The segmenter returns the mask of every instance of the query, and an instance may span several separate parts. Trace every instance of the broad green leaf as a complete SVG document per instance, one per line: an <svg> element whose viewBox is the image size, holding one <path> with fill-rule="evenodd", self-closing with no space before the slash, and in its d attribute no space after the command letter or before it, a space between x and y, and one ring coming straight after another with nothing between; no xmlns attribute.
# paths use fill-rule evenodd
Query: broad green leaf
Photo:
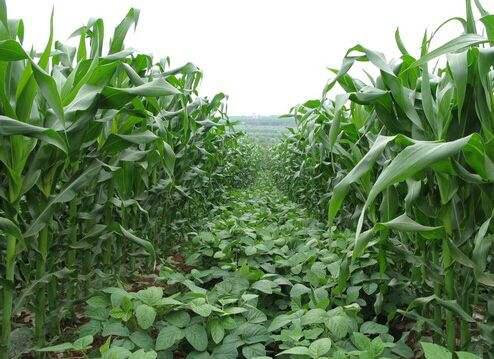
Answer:
<svg viewBox="0 0 494 359"><path fill-rule="evenodd" d="M147 130L140 133L135 133L126 135L122 134L111 134L106 140L101 150L108 153L112 154L116 154L133 145L142 145L149 144L157 140L158 138L155 134Z"/></svg>
<svg viewBox="0 0 494 359"><path fill-rule="evenodd" d="M105 359L124 358L129 358L132 354L129 349L122 347L117 346L113 346L106 351L102 353L101 359Z"/></svg>
<svg viewBox="0 0 494 359"><path fill-rule="evenodd" d="M319 324L324 323L328 316L327 312L324 310L319 308L315 308L308 311L307 312L301 319L301 323L302 325L306 325Z"/></svg>
<svg viewBox="0 0 494 359"><path fill-rule="evenodd" d="M152 351L145 352L144 349L141 349L131 354L128 358L129 359L156 359L158 355L157 353L151 350Z"/></svg>
<svg viewBox="0 0 494 359"><path fill-rule="evenodd" d="M489 42L493 43L494 41L494 15L490 14L484 14L480 19L480 20L484 26Z"/></svg>
<svg viewBox="0 0 494 359"><path fill-rule="evenodd" d="M143 303L148 305L151 306L155 306L159 305L161 300L163 296L163 289L160 287L151 287L141 290L136 293L136 298L143 302Z"/></svg>
<svg viewBox="0 0 494 359"><path fill-rule="evenodd" d="M326 320L325 323L326 326L329 330L332 336L333 337L337 339L341 339L347 336L348 332L349 332L350 328L348 321L348 317L347 319L346 316L342 315L335 315Z"/></svg>
<svg viewBox="0 0 494 359"><path fill-rule="evenodd" d="M233 343L224 343L220 345L215 347L212 353L211 357L215 359L234 359L238 358L238 353L236 345Z"/></svg>
<svg viewBox="0 0 494 359"><path fill-rule="evenodd" d="M128 337L130 333L129 332L128 328L124 326L121 322L107 322L103 324L102 336L106 337L107 336L111 336Z"/></svg>
<svg viewBox="0 0 494 359"><path fill-rule="evenodd" d="M364 334L384 334L388 333L389 329L387 326L370 321L367 321L362 324L360 328L360 332Z"/></svg>
<svg viewBox="0 0 494 359"><path fill-rule="evenodd" d="M187 311L178 311L172 312L170 313L165 316L165 320L173 325L177 327L182 328L186 327L189 323L191 319L189 313L185 312Z"/></svg>
<svg viewBox="0 0 494 359"><path fill-rule="evenodd" d="M458 359L480 359L480 357L474 354L466 352L461 352L459 351L455 353Z"/></svg>
<svg viewBox="0 0 494 359"><path fill-rule="evenodd" d="M211 357L208 352L199 352L193 351L187 355L186 359L210 359Z"/></svg>
<svg viewBox="0 0 494 359"><path fill-rule="evenodd" d="M293 298L298 298L302 296L304 294L310 293L310 289L304 285L300 283L296 283L292 288L290 291L290 297Z"/></svg>
<svg viewBox="0 0 494 359"><path fill-rule="evenodd" d="M492 219L492 214L480 227L475 237L474 244L474 248L472 253L472 257L474 264L475 274L478 275L484 272L486 268L487 264L487 257L490 249L492 245L494 239L492 235L487 235L488 230Z"/></svg>
<svg viewBox="0 0 494 359"><path fill-rule="evenodd" d="M41 93L60 120L64 121L64 113L62 104L54 78L45 72L45 70L33 61L31 57L27 54L19 43L14 40L5 40L0 42L0 61L8 61L6 62L17 61L27 59L30 63L32 69L32 73Z"/></svg>
<svg viewBox="0 0 494 359"><path fill-rule="evenodd" d="M135 314L137 319L137 321L140 327L145 330L151 327L153 324L155 320L156 316L156 310L152 307L146 304L142 304L138 306L137 306Z"/></svg>
<svg viewBox="0 0 494 359"><path fill-rule="evenodd" d="M176 155L172 148L167 142L163 142L164 150L164 160L165 168L171 178L174 174L174 171L176 159Z"/></svg>
<svg viewBox="0 0 494 359"><path fill-rule="evenodd" d="M433 227L421 225L410 218L405 214L403 214L390 221L376 224L376 229L390 229L395 230L401 232L409 232L420 233L423 237L428 238L440 238L443 234L440 226Z"/></svg>
<svg viewBox="0 0 494 359"><path fill-rule="evenodd" d="M283 351L277 354L277 356L280 355L287 354L298 355L302 355L311 356L311 352L307 347L297 346Z"/></svg>
<svg viewBox="0 0 494 359"><path fill-rule="evenodd" d="M415 298L409 305L408 310L412 309L418 305L426 305L432 302L435 302L445 308L451 311L460 317L467 322L474 323L474 319L458 304L456 300L446 300L436 296L437 295L430 295L432 296Z"/></svg>
<svg viewBox="0 0 494 359"><path fill-rule="evenodd" d="M187 340L192 346L196 350L201 352L206 350L208 344L208 340L207 333L203 325L199 324L195 324L185 329L185 336Z"/></svg>
<svg viewBox="0 0 494 359"><path fill-rule="evenodd" d="M424 342L420 343L423 349L425 356L426 359L452 359L453 357L451 352L445 348L436 344Z"/></svg>
<svg viewBox="0 0 494 359"><path fill-rule="evenodd" d="M347 94L342 95L336 95L334 114L329 133L328 138L329 149L332 150L335 143L340 130L340 124L342 116L343 116L344 106L349 97Z"/></svg>
<svg viewBox="0 0 494 359"><path fill-rule="evenodd" d="M450 53L447 55L448 65L452 75L454 82L456 90L458 112L459 116L462 112L462 111L465 98L468 78L468 51L464 51L459 53Z"/></svg>
<svg viewBox="0 0 494 359"><path fill-rule="evenodd" d="M192 310L193 311L203 317L208 317L211 313L212 312L211 305L207 303L206 302L204 298L199 298L195 299L190 302L190 306Z"/></svg>
<svg viewBox="0 0 494 359"><path fill-rule="evenodd" d="M397 45L398 48L402 54L403 55L408 55L409 53L406 48L401 38L400 32L398 27L395 32L395 41Z"/></svg>
<svg viewBox="0 0 494 359"><path fill-rule="evenodd" d="M328 353L331 348L332 344L331 339L327 338L323 338L316 340L310 344L309 349L311 353L313 358L319 358L323 356L327 353Z"/></svg>
<svg viewBox="0 0 494 359"><path fill-rule="evenodd" d="M256 282L252 284L251 288L262 292L268 294L272 294L274 288L278 287L278 285L272 281L263 279Z"/></svg>
<svg viewBox="0 0 494 359"><path fill-rule="evenodd" d="M21 45L17 41L8 39L10 40L6 40L0 41L0 61L4 61L9 62L23 60L27 58L27 55Z"/></svg>
<svg viewBox="0 0 494 359"><path fill-rule="evenodd" d="M18 226L8 219L3 217L0 217L0 230L9 235L15 237L18 241L22 241L23 239L22 234Z"/></svg>
<svg viewBox="0 0 494 359"><path fill-rule="evenodd" d="M281 314L281 315L276 316L271 323L268 329L270 332L276 331L281 328L292 322L292 318L290 316L285 314Z"/></svg>
<svg viewBox="0 0 494 359"><path fill-rule="evenodd" d="M368 350L371 344L371 340L366 336L363 334L358 332L354 332L351 338L352 342L359 350L364 351Z"/></svg>
<svg viewBox="0 0 494 359"><path fill-rule="evenodd" d="M90 349L94 339L92 335L87 335L74 341L73 346L74 350L81 351Z"/></svg>
<svg viewBox="0 0 494 359"><path fill-rule="evenodd" d="M161 329L157 337L155 346L155 350L158 351L165 350L171 347L178 342L185 336L182 330L174 326L166 326Z"/></svg>
<svg viewBox="0 0 494 359"><path fill-rule="evenodd" d="M102 330L101 322L98 320L91 319L89 322L83 325L79 328L79 335L82 336L86 336L90 335L95 336Z"/></svg>
<svg viewBox="0 0 494 359"><path fill-rule="evenodd" d="M154 342L153 338L146 333L142 331L136 331L131 334L129 338L137 347L147 350L150 350L154 348Z"/></svg>
<svg viewBox="0 0 494 359"><path fill-rule="evenodd" d="M213 320L209 322L209 328L210 334L213 340L216 344L218 344L223 340L225 333L225 331L221 323L218 319L213 319Z"/></svg>
<svg viewBox="0 0 494 359"><path fill-rule="evenodd" d="M250 345L249 346L245 346L242 348L242 352L243 356L247 359L252 359L266 356L266 351L264 345L260 343L256 344Z"/></svg>

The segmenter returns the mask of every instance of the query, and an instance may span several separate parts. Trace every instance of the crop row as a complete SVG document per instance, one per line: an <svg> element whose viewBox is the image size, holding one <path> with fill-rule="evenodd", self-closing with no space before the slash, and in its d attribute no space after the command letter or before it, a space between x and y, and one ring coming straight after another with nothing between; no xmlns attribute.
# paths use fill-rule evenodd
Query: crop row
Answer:
<svg viewBox="0 0 494 359"><path fill-rule="evenodd" d="M46 336L59 334L61 320L72 316L77 304L102 285L155 267L160 253L171 246L182 228L189 224L188 219L201 214L230 186L247 182L254 171L245 154L253 148L239 133L232 130L225 112L225 95L219 94L210 99L198 96L198 86L203 74L191 63L171 69L169 58L155 60L150 56L123 47L126 34L139 20L139 10L131 9L115 30L107 48L104 44L104 24L102 19L93 19L72 34L78 41L78 46L72 47L53 40L53 14L50 25L50 35L42 53L23 49L24 26L21 20L8 19L5 1L0 2L0 228L2 311L0 358L8 357L10 337L22 322L34 325L35 346L43 346Z"/></svg>
<svg viewBox="0 0 494 359"><path fill-rule="evenodd" d="M494 35L494 16L488 13L478 1L466 0L466 17L449 19L431 33L425 31L418 58L408 51L397 30L394 37L402 57L390 62L382 54L359 44L348 50L340 68L333 71L335 75L324 88L322 99L311 100L291 109L298 125L276 148L277 180L279 186L327 221L334 231L349 228L356 232L353 249L342 269L343 280L350 280L352 262L363 256L374 258L377 264L367 270L380 273L379 292L376 296L373 316L388 324L400 315L416 323L414 330L421 335L433 332L436 342L443 343L450 349L461 348L492 354L494 341L494 312L492 304L494 281L494 263L492 259L492 221L494 206L494 99L493 95ZM462 28L461 35L437 47L432 45L435 35L454 22ZM354 78L353 69L361 63L376 70L379 75L374 78L367 73L364 79ZM475 21L474 12L480 13L480 22Z"/></svg>

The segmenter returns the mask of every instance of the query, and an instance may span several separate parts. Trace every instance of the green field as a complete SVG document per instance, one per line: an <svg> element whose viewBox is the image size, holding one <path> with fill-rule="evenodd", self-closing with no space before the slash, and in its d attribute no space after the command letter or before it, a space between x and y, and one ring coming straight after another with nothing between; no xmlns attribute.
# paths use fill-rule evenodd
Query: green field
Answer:
<svg viewBox="0 0 494 359"><path fill-rule="evenodd" d="M230 119L238 123L237 127L241 130L245 131L248 135L256 141L263 144L274 144L281 138L282 134L286 133L288 128L294 127L295 125L294 119L290 117L285 118L281 118L274 116L239 116L231 115Z"/></svg>
<svg viewBox="0 0 494 359"><path fill-rule="evenodd" d="M465 0L465 15L442 23L457 22L461 30L447 42L436 46L438 30L425 32L420 48L410 53L398 30L394 33L399 59L388 60L382 53L358 44L347 51L339 69L333 69L319 97L291 108L288 119L271 116L227 116L227 95L201 96L202 71L190 62L171 69L169 59L158 59L125 46L126 36L138 23L140 11L131 8L107 41L103 19L95 17L72 33L74 47L55 40L51 15L49 39L35 51L23 44L25 23L8 17L5 0L0 2L0 359L290 359L494 359L494 17L478 1ZM311 49L293 45L305 56L311 56ZM179 14L187 25L189 13ZM346 14L351 27L359 26Z"/></svg>

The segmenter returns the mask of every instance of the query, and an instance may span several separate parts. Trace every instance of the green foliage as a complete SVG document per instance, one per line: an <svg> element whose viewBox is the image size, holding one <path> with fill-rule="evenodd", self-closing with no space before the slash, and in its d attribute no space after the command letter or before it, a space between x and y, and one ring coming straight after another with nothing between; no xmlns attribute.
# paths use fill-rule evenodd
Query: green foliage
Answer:
<svg viewBox="0 0 494 359"><path fill-rule="evenodd" d="M139 10L131 9L115 30L108 49L104 45L104 24L102 19L92 19L72 34L80 40L77 49L53 40L53 15L50 24L50 35L43 51L25 51L22 44L24 29L22 21L8 19L5 1L1 0L0 34L0 206L2 317L0 359L8 356L13 317L25 311L34 313L34 337L38 348L45 346L45 338L58 335L60 321L74 316L73 307L79 301L111 283L153 270L162 256L194 226L194 222L210 209L229 188L249 184L256 170L256 147L234 128L227 116L225 95L220 93L210 98L200 97L198 87L203 74L198 68L189 63L177 68L170 68L170 59L154 59L148 55L125 48L124 42L127 32L138 23ZM126 323L135 319L142 331L154 326L156 315L154 298L160 293L146 293L137 304L127 297L110 311L112 319ZM118 322L102 325L102 331L113 335L120 335L129 329ZM102 356L111 357L108 351Z"/></svg>
<svg viewBox="0 0 494 359"><path fill-rule="evenodd" d="M8 19L5 2L0 0L0 232L2 308L0 359L34 352L55 352L92 358L152 359L177 357L196 358L254 358L287 357L326 358L410 358L423 353L426 358L476 358L475 353L492 358L494 339L492 234L494 158L492 17L477 0L473 1L485 30L478 31L471 0L466 0L466 19L456 18L465 31L434 50L428 49L438 30L424 35L419 58L410 55L397 29L395 37L401 56L396 62L359 44L349 49L334 77L326 85L321 99L308 101L290 110L296 124L270 153L263 152L234 127L226 112L226 97L222 93L207 99L198 95L202 72L191 63L172 69L168 58L158 60L125 47L126 34L139 23L139 10L130 8L105 49L103 19L93 19L72 34L80 40L76 49L53 40L53 15L48 40L41 52L23 50L24 25L21 21ZM380 75L361 80L350 74L357 61L372 67ZM80 320L85 321L78 329L78 339L69 333L58 341L64 320ZM342 93L330 97L337 85ZM435 59L441 60L434 68L428 66ZM265 172L251 185L259 170ZM20 350L11 344L25 343Z"/></svg>
<svg viewBox="0 0 494 359"><path fill-rule="evenodd" d="M297 353L312 358L382 358L410 358L411 349L405 344L406 333L399 342L389 334L389 327L364 317L376 299L376 289L370 288L384 280L365 273L365 269L373 265L375 260L360 259L355 263L345 282L339 280L342 263L350 255L353 241L352 233L342 233L330 242L330 233L322 223L311 218L306 210L291 202L275 188L267 173L253 186L230 192L224 202L215 206L208 217L202 221L202 230L196 233L189 242L177 246L185 258L172 256L162 265L153 285L137 291L129 291L122 288L107 288L87 300L86 316L92 320L79 329L79 336L91 334L108 344L109 349L120 347L132 353L138 350L153 351L163 356L186 352L190 357L235 358L251 358L288 357ZM143 326L141 308L157 314ZM88 355L96 355L97 347Z"/></svg>
<svg viewBox="0 0 494 359"><path fill-rule="evenodd" d="M453 354L449 350L441 346L432 343L422 342L421 345L426 359L453 359ZM458 359L478 359L478 356L471 353L457 351L455 354Z"/></svg>
<svg viewBox="0 0 494 359"><path fill-rule="evenodd" d="M359 44L349 49L341 64L325 87L321 99L310 100L293 108L290 114L296 119L296 127L275 146L272 164L278 186L293 199L305 205L319 218L327 222L333 242L343 229L356 231L350 257L341 269L340 276L342 285L350 280L354 265L363 258L376 261L365 271L384 280L364 289L376 296L373 309L381 324L393 322L402 316L416 323L412 330L419 336L433 336L436 343L444 344L452 353L459 348L492 356L494 319L490 306L494 283L494 270L491 252L491 220L494 209L492 165L494 160L492 99L493 91L492 20L480 3L467 0L465 18L450 19L463 25L464 32L436 48L430 46L438 30L424 35L418 58L409 53L397 30L395 38L402 57L390 61L381 53ZM367 78L359 79L353 75L357 63L365 63ZM477 29L475 18L478 11L484 29Z"/></svg>

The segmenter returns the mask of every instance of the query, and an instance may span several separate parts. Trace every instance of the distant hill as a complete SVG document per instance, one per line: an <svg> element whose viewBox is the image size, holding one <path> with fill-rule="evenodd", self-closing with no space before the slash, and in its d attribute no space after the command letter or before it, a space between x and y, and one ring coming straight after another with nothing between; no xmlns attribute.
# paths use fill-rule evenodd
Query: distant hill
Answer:
<svg viewBox="0 0 494 359"><path fill-rule="evenodd" d="M260 143L269 144L275 143L287 129L287 128L296 126L293 118L280 118L276 116L229 116L232 121L238 122L237 127L243 130L254 139Z"/></svg>

